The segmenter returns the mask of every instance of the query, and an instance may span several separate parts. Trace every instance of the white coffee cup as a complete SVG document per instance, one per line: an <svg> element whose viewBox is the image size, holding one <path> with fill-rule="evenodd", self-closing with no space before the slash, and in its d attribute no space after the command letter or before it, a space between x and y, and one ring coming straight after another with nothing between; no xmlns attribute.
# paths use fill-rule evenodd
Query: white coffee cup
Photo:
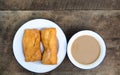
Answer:
<svg viewBox="0 0 120 75"><path fill-rule="evenodd" d="M104 41L100 35L95 32L94 32L90 30L82 30L84 31L80 31L73 35L70 39L68 43L67 50L67 54L71 62L77 67L83 69L91 69L97 67L103 60L106 54L106 46ZM82 64L76 61L72 55L71 50L72 45L73 43L78 37L82 36L86 35L87 35L95 38L98 42L100 46L100 53L97 59L95 59L97 60L92 63L88 64Z"/></svg>

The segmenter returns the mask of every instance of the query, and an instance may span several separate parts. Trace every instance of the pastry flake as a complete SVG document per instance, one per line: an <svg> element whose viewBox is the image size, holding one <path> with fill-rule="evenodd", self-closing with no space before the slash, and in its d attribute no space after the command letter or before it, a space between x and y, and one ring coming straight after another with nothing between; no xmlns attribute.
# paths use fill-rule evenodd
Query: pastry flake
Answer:
<svg viewBox="0 0 120 75"><path fill-rule="evenodd" d="M25 61L28 62L38 61L41 60L41 55L40 42L40 31L36 29L27 29L24 31L23 40L22 38L23 50L25 58Z"/></svg>
<svg viewBox="0 0 120 75"><path fill-rule="evenodd" d="M44 49L43 55L42 58L42 63L45 64L50 64L48 65L53 64L57 64L57 42L56 33L56 29L54 28L44 28L46 29L42 29L41 32L41 38Z"/></svg>

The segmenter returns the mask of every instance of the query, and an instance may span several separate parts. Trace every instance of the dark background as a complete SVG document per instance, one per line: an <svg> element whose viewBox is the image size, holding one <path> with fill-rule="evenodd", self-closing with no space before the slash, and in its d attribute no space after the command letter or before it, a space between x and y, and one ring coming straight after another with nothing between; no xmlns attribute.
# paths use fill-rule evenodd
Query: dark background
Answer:
<svg viewBox="0 0 120 75"><path fill-rule="evenodd" d="M0 75L120 75L120 0L0 0ZM83 70L78 68L73 65L72 65L67 56L60 66L54 70L50 72L42 74L38 74L30 72L26 70L17 63L13 54L12 44L14 36L19 27L26 22L32 19L36 19L37 18L43 18L48 19L56 23L61 27L64 32L66 36L68 41L73 34L81 30L83 30L87 29L92 30L100 34L103 38L106 44L107 48L106 56L104 60L100 65L93 69L89 70Z"/></svg>

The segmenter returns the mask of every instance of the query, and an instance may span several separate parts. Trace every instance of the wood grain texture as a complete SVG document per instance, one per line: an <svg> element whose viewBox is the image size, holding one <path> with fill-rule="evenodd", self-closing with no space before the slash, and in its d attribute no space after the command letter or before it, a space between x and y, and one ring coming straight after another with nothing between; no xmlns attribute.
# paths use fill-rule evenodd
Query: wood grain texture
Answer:
<svg viewBox="0 0 120 75"><path fill-rule="evenodd" d="M91 70L83 70L78 68L73 65L72 65L67 56L66 57L62 64L59 67L52 71L41 75L120 75L120 10L115 10L107 11L93 10L89 10L84 11L80 10L74 11L56 11L51 10L47 11L0 11L0 75L39 75L41 74L36 74L28 71L26 70L17 63L13 54L12 43L14 36L19 27L26 22L32 19L41 18L49 19L50 20L56 23L61 27L65 34L67 38L68 41L72 35L77 32L81 30L87 29L92 30L100 34L106 42L107 50L106 56L103 62L97 67Z"/></svg>
<svg viewBox="0 0 120 75"><path fill-rule="evenodd" d="M98 9L97 10L99 9L100 10L106 9L109 10L113 9L117 10L120 9L120 0L0 0L0 10L77 10L82 9L80 10L88 9L86 10L91 9L89 10L93 9L92 10Z"/></svg>

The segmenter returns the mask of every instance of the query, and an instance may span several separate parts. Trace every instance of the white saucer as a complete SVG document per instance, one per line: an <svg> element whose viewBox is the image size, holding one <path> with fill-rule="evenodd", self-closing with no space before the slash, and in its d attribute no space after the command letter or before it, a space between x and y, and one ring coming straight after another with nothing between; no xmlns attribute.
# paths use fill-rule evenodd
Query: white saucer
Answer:
<svg viewBox="0 0 120 75"><path fill-rule="evenodd" d="M13 52L16 59L21 66L30 71L37 73L43 73L51 71L58 67L62 62L64 60L66 53L66 49L67 43L65 35L61 28L55 23L49 20L43 19L33 19L35 20L31 20L22 25L18 30L15 35L13 42ZM25 29L31 29L35 28L41 30L39 29L46 28L50 28L52 27L56 28L57 32L57 37L59 46L58 51L58 55L57 53L58 59L58 61L56 65L47 65L41 64L41 63L40 61L36 62L25 62L24 57L22 45L22 41L23 35Z"/></svg>

